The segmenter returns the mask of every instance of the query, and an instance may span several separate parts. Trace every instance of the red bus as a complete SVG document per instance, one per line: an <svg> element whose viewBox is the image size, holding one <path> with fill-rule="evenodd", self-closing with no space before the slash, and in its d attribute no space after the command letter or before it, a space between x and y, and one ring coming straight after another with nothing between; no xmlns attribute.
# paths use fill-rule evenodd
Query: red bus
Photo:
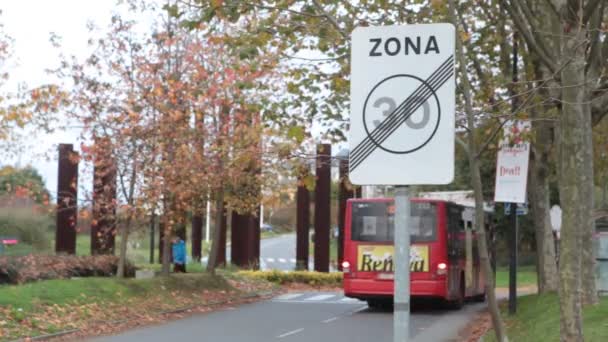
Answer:
<svg viewBox="0 0 608 342"><path fill-rule="evenodd" d="M466 298L481 301L485 300L485 291L475 234L472 231L472 272L467 285L465 274L466 259L464 207L448 201L424 199L411 199L411 242L410 263L411 297L439 298L454 308L461 308ZM394 202L387 197L377 199L351 199L347 204L345 223L343 273L343 285L345 296L368 301L370 308L392 302L394 285L393 278L393 258Z"/></svg>

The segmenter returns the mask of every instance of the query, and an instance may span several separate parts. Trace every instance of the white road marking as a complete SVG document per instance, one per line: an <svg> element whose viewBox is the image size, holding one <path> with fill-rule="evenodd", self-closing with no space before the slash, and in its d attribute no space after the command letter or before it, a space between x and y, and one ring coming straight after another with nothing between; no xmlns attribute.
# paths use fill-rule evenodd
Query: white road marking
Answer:
<svg viewBox="0 0 608 342"><path fill-rule="evenodd" d="M322 295L317 295L312 297L306 298L305 301L322 301L327 299L332 298L336 296L335 294L320 294Z"/></svg>
<svg viewBox="0 0 608 342"><path fill-rule="evenodd" d="M340 302L359 302L359 300L355 298L351 298L345 297L341 299L340 298Z"/></svg>
<svg viewBox="0 0 608 342"><path fill-rule="evenodd" d="M322 323L329 323L334 321L338 319L338 317L333 317L331 318L330 318L326 320L322 321Z"/></svg>
<svg viewBox="0 0 608 342"><path fill-rule="evenodd" d="M283 338L292 335L296 334L304 330L304 328L300 328L286 333L281 335L277 336L278 339Z"/></svg>
<svg viewBox="0 0 608 342"><path fill-rule="evenodd" d="M274 263L275 261L275 259L273 258L266 258L266 261L269 262Z"/></svg>
<svg viewBox="0 0 608 342"><path fill-rule="evenodd" d="M286 263L287 262L286 259L282 258L280 258L277 260L281 263Z"/></svg>
<svg viewBox="0 0 608 342"><path fill-rule="evenodd" d="M274 298L274 300L288 300L296 298L303 295L303 293L288 293Z"/></svg>
<svg viewBox="0 0 608 342"><path fill-rule="evenodd" d="M291 259L290 260L291 263L296 263L296 259L293 258Z"/></svg>
<svg viewBox="0 0 608 342"><path fill-rule="evenodd" d="M355 314L368 309L368 308L367 304L366 306L363 306L358 309L354 310L347 314L349 316L351 316Z"/></svg>

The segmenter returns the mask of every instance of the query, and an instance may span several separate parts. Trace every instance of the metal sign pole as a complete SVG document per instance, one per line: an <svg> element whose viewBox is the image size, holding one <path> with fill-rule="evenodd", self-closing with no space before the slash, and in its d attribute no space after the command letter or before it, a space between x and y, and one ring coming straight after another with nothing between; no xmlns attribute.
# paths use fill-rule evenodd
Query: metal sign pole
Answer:
<svg viewBox="0 0 608 342"><path fill-rule="evenodd" d="M405 342L409 341L410 292L410 269L409 265L410 249L410 231L409 227L411 214L410 207L409 190L408 186L397 186L395 194L394 247L395 251L394 289L394 320L393 324L394 330L394 342Z"/></svg>
<svg viewBox="0 0 608 342"><path fill-rule="evenodd" d="M517 309L517 264L518 250L517 246L518 232L517 203L511 203L510 222L511 223L509 247L510 256L509 273L509 313L512 315L516 313Z"/></svg>

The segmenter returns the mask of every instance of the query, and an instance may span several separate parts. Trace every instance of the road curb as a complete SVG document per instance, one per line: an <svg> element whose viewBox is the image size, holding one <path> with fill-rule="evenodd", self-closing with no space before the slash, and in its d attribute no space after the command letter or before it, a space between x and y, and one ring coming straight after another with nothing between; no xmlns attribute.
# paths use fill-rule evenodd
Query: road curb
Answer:
<svg viewBox="0 0 608 342"><path fill-rule="evenodd" d="M156 315L160 316L184 312L199 307L211 307L224 305L235 301L233 300L214 301L201 305L192 305L176 309L157 312ZM64 336L75 333L80 332L82 329L71 329L54 333L22 338L9 341L10 342L24 342L28 339L32 341L41 341L53 338ZM263 291L247 293L235 298L237 300L242 300L256 298L261 298L269 296L281 291L278 288L277 290ZM135 318L130 319L109 321L98 321L97 324L119 324L128 322L134 320Z"/></svg>

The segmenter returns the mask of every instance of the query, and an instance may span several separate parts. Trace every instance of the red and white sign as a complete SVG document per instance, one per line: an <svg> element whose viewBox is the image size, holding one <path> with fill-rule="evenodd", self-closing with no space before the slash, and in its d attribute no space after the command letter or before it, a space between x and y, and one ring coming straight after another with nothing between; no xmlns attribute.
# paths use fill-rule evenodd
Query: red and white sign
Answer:
<svg viewBox="0 0 608 342"><path fill-rule="evenodd" d="M505 125L504 136L500 143L500 147L497 158L495 195L494 202L526 203L526 194L530 145L526 136L530 130L530 126L529 122L518 122L517 124Z"/></svg>

